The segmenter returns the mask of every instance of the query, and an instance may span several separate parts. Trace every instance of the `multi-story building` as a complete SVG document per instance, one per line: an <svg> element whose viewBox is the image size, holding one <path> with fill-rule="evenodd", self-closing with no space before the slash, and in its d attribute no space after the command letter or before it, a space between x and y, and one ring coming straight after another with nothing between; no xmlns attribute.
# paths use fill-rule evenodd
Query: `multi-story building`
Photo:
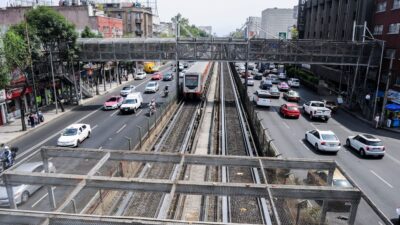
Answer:
<svg viewBox="0 0 400 225"><path fill-rule="evenodd" d="M383 71L385 77L387 75L389 67L390 57L394 54L391 80L390 80L392 88L400 92L400 0L375 0L375 7L372 26L373 34L376 39L384 40L386 48ZM400 96L397 103L400 104Z"/></svg>
<svg viewBox="0 0 400 225"><path fill-rule="evenodd" d="M244 30L245 37L249 38L256 37L260 37L261 23L261 17L248 17L246 23L247 25Z"/></svg>
<svg viewBox="0 0 400 225"><path fill-rule="evenodd" d="M108 4L104 4L103 8L106 14L111 17L122 19L123 23L123 30L124 36L131 37L152 37L153 33L153 23L152 12L151 8L143 7L139 5L131 3L112 3Z"/></svg>
<svg viewBox="0 0 400 225"><path fill-rule="evenodd" d="M299 31L299 38L308 39L318 39L341 40L352 40L354 21L358 25L362 24L366 21L370 23L369 19L373 4L373 0L299 0L299 5L298 22L297 26Z"/></svg>
<svg viewBox="0 0 400 225"><path fill-rule="evenodd" d="M270 8L263 11L262 10L261 27L261 33L262 33L261 37L272 39L278 38L285 39L290 39L291 35L290 31L296 24L296 20L294 17L293 9L288 9Z"/></svg>
<svg viewBox="0 0 400 225"><path fill-rule="evenodd" d="M61 14L69 21L74 24L77 32L79 33L83 31L87 27L88 27L95 32L101 33L105 37L122 37L123 33L122 32L123 24L121 19L111 17L107 17L103 15L98 15L98 11L90 5L63 6L50 6ZM20 23L24 18L24 14L33 7L25 6L19 6L17 7L8 7L4 9L0 9L0 27L2 31L6 30L9 26Z"/></svg>

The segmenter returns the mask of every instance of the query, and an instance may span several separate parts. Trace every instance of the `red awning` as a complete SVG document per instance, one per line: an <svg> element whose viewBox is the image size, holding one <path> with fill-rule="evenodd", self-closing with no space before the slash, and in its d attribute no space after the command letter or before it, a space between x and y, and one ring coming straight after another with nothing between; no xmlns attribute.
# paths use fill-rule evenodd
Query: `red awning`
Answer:
<svg viewBox="0 0 400 225"><path fill-rule="evenodd" d="M12 100L17 98L20 97L23 90L23 88L14 88L16 89L7 90L6 95L7 100ZM32 87L27 87L25 93L25 94L32 93Z"/></svg>

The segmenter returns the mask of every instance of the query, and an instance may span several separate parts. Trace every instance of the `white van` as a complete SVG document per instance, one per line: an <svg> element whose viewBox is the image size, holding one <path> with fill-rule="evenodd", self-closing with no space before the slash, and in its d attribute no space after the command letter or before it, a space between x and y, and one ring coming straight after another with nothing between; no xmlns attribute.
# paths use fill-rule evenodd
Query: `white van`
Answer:
<svg viewBox="0 0 400 225"><path fill-rule="evenodd" d="M141 105L143 102L142 94L140 92L136 92L128 95L127 96L122 103L122 104L120 107L120 111L122 114L125 113L129 113L131 112L136 113L136 112L141 106Z"/></svg>

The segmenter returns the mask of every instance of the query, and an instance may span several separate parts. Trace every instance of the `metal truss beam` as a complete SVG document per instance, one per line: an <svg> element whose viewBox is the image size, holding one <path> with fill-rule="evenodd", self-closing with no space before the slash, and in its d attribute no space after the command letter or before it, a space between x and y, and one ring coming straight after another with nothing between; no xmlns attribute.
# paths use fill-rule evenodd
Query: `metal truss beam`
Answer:
<svg viewBox="0 0 400 225"><path fill-rule="evenodd" d="M202 39L197 38L185 39L157 38L132 38L98 39L99 38L85 39L77 39L80 47L80 61L100 62L109 61L168 61L172 60L195 61L221 61L228 62L237 61L247 62L245 61L266 62L308 64L367 66L371 55L370 67L376 67L379 63L379 55L374 55L372 48L378 44L374 41L360 42L356 42L320 40L289 40L267 39L238 39L222 38Z"/></svg>
<svg viewBox="0 0 400 225"><path fill-rule="evenodd" d="M132 151L110 150L104 149L100 150L96 149L75 149L55 147L43 147L41 151L45 151L48 157L65 157L74 158L97 159L101 159L105 153L110 153L109 160L122 161L151 162L179 164L184 155L184 164L190 164L210 166L230 166L253 167L261 168L260 163L261 162L264 169L274 169L278 168L285 169L302 169L306 170L310 169L327 170L334 170L337 166L334 160L320 160L298 159L282 159L266 157L227 156L211 155L198 155L188 154L170 153L148 152Z"/></svg>
<svg viewBox="0 0 400 225"><path fill-rule="evenodd" d="M87 188L93 188L125 191L156 192L169 193L174 184L176 188L175 192L181 194L199 195L236 196L244 196L267 197L267 188L271 189L273 196L289 198L332 200L358 200L362 197L359 190L355 188L346 189L328 186L307 186L258 184L238 183L203 182L181 181L175 181L156 179L145 179L135 178L113 177L64 174L34 173L29 173L14 171L6 171L4 175L8 183L6 184L35 184L55 186L75 186L85 181Z"/></svg>

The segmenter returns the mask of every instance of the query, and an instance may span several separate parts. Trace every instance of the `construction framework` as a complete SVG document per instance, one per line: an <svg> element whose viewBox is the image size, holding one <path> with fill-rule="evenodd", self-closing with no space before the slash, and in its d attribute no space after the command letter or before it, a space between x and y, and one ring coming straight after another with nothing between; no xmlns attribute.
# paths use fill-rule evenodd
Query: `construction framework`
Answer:
<svg viewBox="0 0 400 225"><path fill-rule="evenodd" d="M217 38L121 38L101 39L97 38L83 39L77 39L80 47L80 61L92 62L115 61L143 61L147 60L158 61L180 60L187 61L221 61L234 62L243 61L287 63L306 64L336 65L365 66L375 67L379 66L380 60L380 56L379 51L371 51L377 46L382 47L379 43L375 41L356 42L346 41L312 40L247 39Z"/></svg>
<svg viewBox="0 0 400 225"><path fill-rule="evenodd" d="M351 203L349 224L354 224L357 210L362 194L357 187L347 188L331 187L334 171L339 166L332 160L280 159L276 158L208 155L197 155L173 153L131 152L118 150L76 149L53 147L44 147L39 150L44 165L45 173L16 171L15 168L34 157L33 154L3 173L3 181L7 191L11 209L0 209L0 224L70 224L74 222L78 224L128 224L136 220L135 224L150 224L159 223L168 224L168 220L160 220L129 217L113 217L90 215L63 214L63 210L69 203L84 188L95 188L112 190L167 193L173 196L177 194L225 196L246 196L263 197L267 199L280 198L306 199L328 201L342 201ZM170 163L179 165L181 173L185 165L226 166L250 167L259 169L265 181L261 184L245 183L199 182L181 180L175 181L167 180L101 176L96 176L97 171L109 161L122 161L146 163L147 162ZM315 186L268 184L267 180L266 169L299 169L308 170L315 169L328 171L328 186ZM35 212L17 209L12 186L21 184L43 185L47 188L50 204L55 212ZM96 160L95 164L86 175L54 173L49 173L49 164L47 160L51 157L63 157ZM64 186L75 187L57 207L52 186ZM183 221L173 221L175 225ZM274 216L279 220L279 214ZM208 224L200 222L197 224Z"/></svg>

